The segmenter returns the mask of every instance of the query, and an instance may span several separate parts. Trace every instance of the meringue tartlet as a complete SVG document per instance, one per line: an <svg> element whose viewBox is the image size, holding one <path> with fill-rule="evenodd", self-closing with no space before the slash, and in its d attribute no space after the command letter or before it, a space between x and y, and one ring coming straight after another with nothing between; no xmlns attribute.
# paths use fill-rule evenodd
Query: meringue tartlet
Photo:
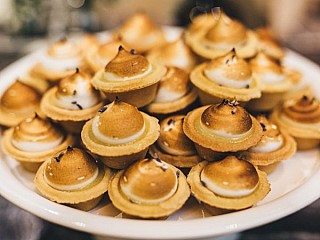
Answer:
<svg viewBox="0 0 320 240"><path fill-rule="evenodd" d="M200 157L208 161L217 160L221 159L229 152L236 152L247 149L255 145L259 142L263 135L260 123L235 101L224 100L219 104L200 107L188 113L183 122L183 130L187 137L193 141Z"/></svg>
<svg viewBox="0 0 320 240"><path fill-rule="evenodd" d="M167 71L165 75L160 80L156 96L152 103L146 106L147 112L158 114L167 114L177 112L185 109L193 103L197 99L198 95L196 89L192 85L189 79L189 75L185 70L175 67L167 67Z"/></svg>
<svg viewBox="0 0 320 240"><path fill-rule="evenodd" d="M182 172L173 166L158 159L144 159L138 161L125 170L120 171L115 175L110 183L108 194L114 206L128 215L135 216L141 218L163 218L168 216L182 207L189 197L190 193L189 187L187 183L186 178Z"/></svg>
<svg viewBox="0 0 320 240"><path fill-rule="evenodd" d="M185 135L183 131L183 127L184 115L176 115L167 118L161 121L160 126L160 136L156 143L152 146L150 150L152 155L156 154L160 159L177 167L186 168L190 168L197 164L201 159L198 155L194 145L192 141Z"/></svg>
<svg viewBox="0 0 320 240"><path fill-rule="evenodd" d="M46 80L55 82L73 73L75 69L81 66L83 57L81 52L79 48L75 44L70 41L66 39L62 39L48 47L46 53L42 55L40 61L31 69L32 73Z"/></svg>
<svg viewBox="0 0 320 240"><path fill-rule="evenodd" d="M290 77L286 72L279 62L269 57L263 52L259 52L250 62L253 74L256 78L261 84L261 92L262 94L261 98L251 100L247 106L250 110L258 111L269 111L273 109L283 98L286 93L293 87L293 83Z"/></svg>
<svg viewBox="0 0 320 240"><path fill-rule="evenodd" d="M277 124L280 127L286 130L290 135L294 137L297 143L297 147L301 150L305 150L314 148L319 145L320 141L320 104L318 100L311 96L304 96L300 98L288 100L286 101L275 109L274 110L271 115L271 120Z"/></svg>
<svg viewBox="0 0 320 240"><path fill-rule="evenodd" d="M209 162L203 161L192 168L187 179L191 189L191 191L195 198L213 208L233 210L239 210L249 208L264 198L270 192L270 185L267 179L267 175L262 171L258 170L255 166L245 160L241 160L234 156L228 156L222 160L215 162Z"/></svg>
<svg viewBox="0 0 320 240"><path fill-rule="evenodd" d="M156 63L149 62L146 58L141 55L137 54L133 51L129 52L120 46L117 54L105 67L105 68L97 72L92 80L92 83L95 88L105 93L108 100L113 101L117 97L123 101L138 107L144 106L152 102L155 98L158 84L161 78L165 73L165 67Z"/></svg>
<svg viewBox="0 0 320 240"><path fill-rule="evenodd" d="M82 130L81 135L82 141L86 148L92 153L98 156L103 163L109 167L117 169L121 169L125 168L133 162L140 159L144 158L150 145L151 145L159 138L159 125L157 119L139 111L137 108L131 105L120 101L116 99L114 102L101 108L96 116L85 124Z"/></svg>
<svg viewBox="0 0 320 240"><path fill-rule="evenodd" d="M157 61L162 65L178 67L187 71L191 71L194 66L195 66L196 62L196 58L195 56L189 47L185 44L184 40L181 36L180 38L176 40L165 45L150 51L146 57L152 61Z"/></svg>
<svg viewBox="0 0 320 240"><path fill-rule="evenodd" d="M240 158L244 159L259 167L259 169L264 171L269 174L273 171L280 162L289 158L295 154L297 148L295 140L285 131L281 129L276 125L271 122L263 115L260 115L256 118L259 122L263 129L263 136L258 144L250 148L246 151L240 153Z"/></svg>
<svg viewBox="0 0 320 240"><path fill-rule="evenodd" d="M23 83L18 80L11 85L2 95L0 99L0 125L8 127L12 127L15 126L24 119L28 117L32 117L39 109L40 98L41 98L40 94L33 88L24 83Z"/></svg>
<svg viewBox="0 0 320 240"><path fill-rule="evenodd" d="M248 102L249 100L261 97L260 84L253 74L250 65L243 59L239 57L234 49L220 58L203 63L199 65L191 72L190 77L191 82L197 87L200 100L203 105L208 104L217 103L224 99L230 99L234 98L243 103Z"/></svg>
<svg viewBox="0 0 320 240"><path fill-rule="evenodd" d="M64 149L69 145L73 145L74 141L72 136L56 125L52 123L49 119L43 119L36 115L34 117L30 117L23 120L16 126L5 131L2 141L2 147L5 153L17 160L27 171L36 172L41 164L55 153Z"/></svg>
<svg viewBox="0 0 320 240"><path fill-rule="evenodd" d="M91 119L102 106L101 97L99 92L93 88L90 82L91 76L86 73L78 69L73 74L61 80L58 85L52 88L45 93L41 101L41 110L46 116L60 123L69 131L75 133L79 133L81 130L83 125L87 120Z"/></svg>
<svg viewBox="0 0 320 240"><path fill-rule="evenodd" d="M222 56L229 52L231 49L235 48L239 56L243 58L249 58L255 55L257 47L258 41L256 36L254 32L245 28L242 24L236 20L229 18L224 12L220 12L215 24L210 28L203 28L203 31L199 31L195 34L186 34L186 40L187 44L191 47L194 52L200 56L207 59L214 59Z"/></svg>
<svg viewBox="0 0 320 240"><path fill-rule="evenodd" d="M64 150L56 153L56 155L45 161L41 166L37 172L34 181L36 187L44 197L52 201L82 210L87 211L95 207L101 200L106 191L107 193L109 181L113 175L111 170L95 160L92 156L83 150L78 148L68 147Z"/></svg>
<svg viewBox="0 0 320 240"><path fill-rule="evenodd" d="M143 53L161 45L165 44L166 42L165 36L163 30L155 23L153 21L148 15L142 12L140 12L135 14L131 17L126 20L120 27L117 33L118 37L124 45L130 49L135 49L139 53Z"/></svg>

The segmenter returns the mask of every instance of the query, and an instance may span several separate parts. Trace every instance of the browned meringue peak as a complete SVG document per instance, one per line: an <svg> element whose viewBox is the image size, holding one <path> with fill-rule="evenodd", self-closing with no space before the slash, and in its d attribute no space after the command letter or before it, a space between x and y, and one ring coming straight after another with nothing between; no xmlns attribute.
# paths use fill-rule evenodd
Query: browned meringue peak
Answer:
<svg viewBox="0 0 320 240"><path fill-rule="evenodd" d="M25 84L19 81L17 81L11 85L4 93L1 98L1 100L0 105L3 110L9 113L31 113L35 111L38 105L40 100L40 96L37 91Z"/></svg>
<svg viewBox="0 0 320 240"><path fill-rule="evenodd" d="M238 105L237 100L228 101L230 100L223 100L222 103L209 106L202 114L201 117L201 122L204 127L212 131L217 131L235 135L242 134L247 132L251 129L252 125L252 120L249 113L245 109Z"/></svg>
<svg viewBox="0 0 320 240"><path fill-rule="evenodd" d="M172 116L165 119L160 123L160 136L157 142L158 145L163 151L173 155L182 156L186 156L195 155L196 151L192 141L184 134L183 129L183 125L184 115L175 115L177 116Z"/></svg>
<svg viewBox="0 0 320 240"><path fill-rule="evenodd" d="M221 14L216 24L210 29L209 30L206 35L206 39L213 43L219 43L236 44L240 44L246 41L247 36L246 35L246 29L241 23L236 20L229 18L225 13L221 12L220 14Z"/></svg>
<svg viewBox="0 0 320 240"><path fill-rule="evenodd" d="M160 79L157 95L154 101L155 102L167 102L176 100L180 98L186 94L190 89L191 87L191 82L190 84L188 73L182 69L175 67L170 66L172 67L167 67L167 71L165 75Z"/></svg>
<svg viewBox="0 0 320 240"><path fill-rule="evenodd" d="M115 101L108 105L102 108L100 112L95 119L98 117L97 122L94 121L92 125L93 128L97 127L99 132L105 137L115 139L119 139L128 138L133 136L141 131L144 127L144 119L142 115L137 108L129 104L120 101L116 99ZM94 133L97 131L93 131ZM98 136L95 137L99 138Z"/></svg>
<svg viewBox="0 0 320 240"><path fill-rule="evenodd" d="M320 102L313 97L304 95L302 98L296 99L288 100L284 103L283 107L283 111L286 116L295 121L302 123L319 123L320 121Z"/></svg>
<svg viewBox="0 0 320 240"><path fill-rule="evenodd" d="M77 48L75 44L65 38L56 42L50 46L48 47L47 52L48 56L56 58L69 58L78 57L80 54L80 49Z"/></svg>
<svg viewBox="0 0 320 240"><path fill-rule="evenodd" d="M147 51L164 43L165 41L164 33L162 31L152 20L147 14L141 12L134 15L125 22L122 25L119 30L119 36L122 42L127 46L134 49L139 52L143 52Z"/></svg>
<svg viewBox="0 0 320 240"><path fill-rule="evenodd" d="M259 38L259 49L265 52L267 55L276 59L282 59L284 56L285 55L284 50L272 32L269 28L264 27L256 30L256 32Z"/></svg>
<svg viewBox="0 0 320 240"><path fill-rule="evenodd" d="M99 43L98 39L96 35L91 33L86 33L86 34L82 36L78 39L75 42L75 44L82 53L84 53L90 49L93 48L97 47Z"/></svg>
<svg viewBox="0 0 320 240"><path fill-rule="evenodd" d="M119 185L122 192L127 198L136 203L150 204L158 204L166 200L174 195L177 189L178 185L178 181L176 173L168 164L158 159L144 159L135 163L128 168L121 177Z"/></svg>
<svg viewBox="0 0 320 240"><path fill-rule="evenodd" d="M275 138L279 136L281 134L279 129L278 126L269 121L266 117L267 116L262 115L258 115L256 118L259 122L262 127L263 131L263 135L269 138Z"/></svg>
<svg viewBox="0 0 320 240"><path fill-rule="evenodd" d="M96 162L91 155L90 155L83 150L76 148L68 147L65 151L59 152L47 162L44 172L44 176L47 184L54 188L61 190L73 190L82 188L87 186L88 181L95 180L92 178L96 178L98 170L98 166Z"/></svg>
<svg viewBox="0 0 320 240"><path fill-rule="evenodd" d="M283 70L279 62L269 57L268 56L264 51L261 51L256 55L257 56L250 61L251 68L252 66L252 71L259 74L260 73L268 73L270 72L278 74L283 74Z"/></svg>
<svg viewBox="0 0 320 240"><path fill-rule="evenodd" d="M196 62L196 59L190 48L186 45L184 39L180 38L175 41L167 44L159 48L152 51L148 54L148 58L152 59L159 62L160 63L167 66L174 66L187 70L191 70L194 66Z"/></svg>
<svg viewBox="0 0 320 240"><path fill-rule="evenodd" d="M218 162L212 162L206 165L203 169L201 173L201 183L209 189L218 195L229 197L240 197L245 196L251 194L255 190L259 183L259 176L256 169L249 161L241 160L234 156L229 156Z"/></svg>
<svg viewBox="0 0 320 240"><path fill-rule="evenodd" d="M99 46L98 50L97 48L97 53L99 57L104 59L104 64L108 63L111 60L116 56L119 50L119 46L122 45L121 41L115 39L113 40L112 40Z"/></svg>
<svg viewBox="0 0 320 240"><path fill-rule="evenodd" d="M118 77L123 78L128 78L137 76L143 74L150 68L150 64L148 60L144 57L142 55L136 54L132 51L129 52L126 50L121 46L120 46L117 54L114 59L113 59L106 65L105 69L105 73L107 73L115 75Z"/></svg>
<svg viewBox="0 0 320 240"><path fill-rule="evenodd" d="M56 126L50 121L48 119L44 119L40 118L36 113L34 117L27 118L21 122L14 129L12 137L12 141L23 143L23 142L42 143L51 143L60 140L60 143L63 139L64 135L63 131Z"/></svg>
<svg viewBox="0 0 320 240"><path fill-rule="evenodd" d="M201 14L199 15L198 15L192 19L192 22L186 31L191 34L196 34L203 30L209 29L216 24L217 20L215 18L212 14Z"/></svg>
<svg viewBox="0 0 320 240"><path fill-rule="evenodd" d="M214 60L210 61L205 68L204 73L209 79L217 83L217 84L224 85L237 88L247 88L250 84L252 80L252 73L250 65L243 59L238 57L234 49L233 49L224 56Z"/></svg>

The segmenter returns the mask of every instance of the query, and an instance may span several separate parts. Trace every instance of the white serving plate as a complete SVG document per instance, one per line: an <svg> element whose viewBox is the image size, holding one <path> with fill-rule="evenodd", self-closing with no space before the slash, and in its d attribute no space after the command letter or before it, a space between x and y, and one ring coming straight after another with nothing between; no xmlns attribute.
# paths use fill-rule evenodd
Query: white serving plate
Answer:
<svg viewBox="0 0 320 240"><path fill-rule="evenodd" d="M281 162L279 166L268 178L271 184L271 191L265 199L250 209L218 216L210 216L203 207L191 198L184 207L165 220L137 220L123 218L122 214L114 208L107 198L96 208L89 212L85 212L51 202L38 194L33 185L33 174L27 172L13 159L0 152L0 194L16 205L48 221L78 230L101 236L128 239L189 239L213 237L238 232L277 220L301 209L316 200L320 197L320 149L296 153L291 159ZM301 71L305 82L311 84L316 95L320 99L320 68L309 60L289 50L285 60L285 66L293 67ZM0 96L7 87L14 82L17 77L29 69L43 53L43 50L29 55L12 64L0 72ZM166 28L171 40L180 34L176 28Z"/></svg>

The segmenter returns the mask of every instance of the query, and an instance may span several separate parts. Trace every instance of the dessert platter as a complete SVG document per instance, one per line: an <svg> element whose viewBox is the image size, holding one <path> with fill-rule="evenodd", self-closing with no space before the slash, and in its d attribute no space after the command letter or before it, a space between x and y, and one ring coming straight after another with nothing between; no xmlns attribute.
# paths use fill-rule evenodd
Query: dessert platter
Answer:
<svg viewBox="0 0 320 240"><path fill-rule="evenodd" d="M61 40L20 59L1 71L0 102L1 149L0 154L0 194L16 205L48 221L99 236L120 239L190 239L215 237L235 233L277 220L301 209L320 197L320 84L320 67L293 51L282 48L267 29L250 30L220 11L218 16L200 15L185 29L169 26L158 26L144 13L135 14L116 30Z"/></svg>

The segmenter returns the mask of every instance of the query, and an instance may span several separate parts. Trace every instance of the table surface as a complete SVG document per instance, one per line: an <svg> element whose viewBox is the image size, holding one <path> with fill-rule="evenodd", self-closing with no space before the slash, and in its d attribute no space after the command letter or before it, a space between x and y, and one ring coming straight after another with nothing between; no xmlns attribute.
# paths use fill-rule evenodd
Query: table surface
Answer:
<svg viewBox="0 0 320 240"><path fill-rule="evenodd" d="M85 239L93 239L94 237L88 234L73 230L45 221L17 207L9 202L0 195L0 240L17 240L28 239L32 240L45 239L51 240L62 239L76 239L80 240ZM320 240L320 198L317 201L305 208L289 216L269 224L242 232L237 236L238 240L254 240L259 238L261 240L283 240L287 239L296 240ZM11 54L9 55L0 55L0 69L2 69L6 66L20 57L18 54ZM320 63L320 58L313 58L319 60Z"/></svg>

